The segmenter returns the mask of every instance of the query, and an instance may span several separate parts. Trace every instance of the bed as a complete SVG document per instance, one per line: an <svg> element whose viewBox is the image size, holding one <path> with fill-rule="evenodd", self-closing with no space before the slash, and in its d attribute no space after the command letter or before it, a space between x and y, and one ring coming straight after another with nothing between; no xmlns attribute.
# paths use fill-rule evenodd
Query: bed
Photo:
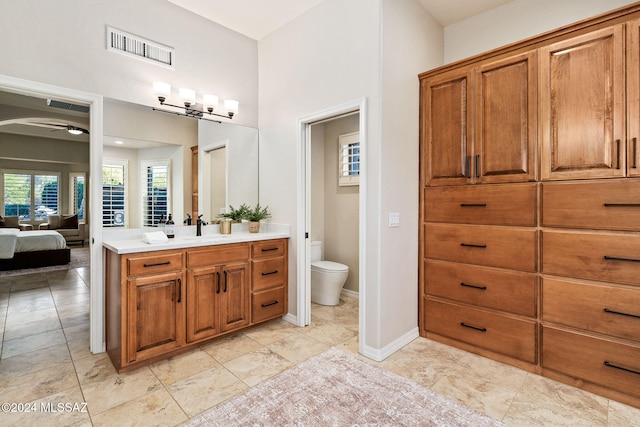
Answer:
<svg viewBox="0 0 640 427"><path fill-rule="evenodd" d="M41 267L66 264L70 262L70 249L66 247L66 242L63 236L58 232L51 230L23 231L11 228L0 228L0 271Z"/></svg>

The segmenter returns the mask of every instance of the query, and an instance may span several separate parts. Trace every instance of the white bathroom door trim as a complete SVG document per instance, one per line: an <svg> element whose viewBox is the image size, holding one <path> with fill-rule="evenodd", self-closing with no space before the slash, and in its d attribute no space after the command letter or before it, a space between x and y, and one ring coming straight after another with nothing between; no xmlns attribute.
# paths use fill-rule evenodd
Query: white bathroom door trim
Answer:
<svg viewBox="0 0 640 427"><path fill-rule="evenodd" d="M360 152L359 224L359 347L362 353L366 331L367 314L366 309L366 224L367 165L366 98L362 98L332 107L298 119L300 140L298 158L297 233L296 237L298 274L297 287L297 314L298 326L305 326L311 323L310 248L310 228L311 214L310 210L311 190L311 125L315 124L350 113L359 112Z"/></svg>

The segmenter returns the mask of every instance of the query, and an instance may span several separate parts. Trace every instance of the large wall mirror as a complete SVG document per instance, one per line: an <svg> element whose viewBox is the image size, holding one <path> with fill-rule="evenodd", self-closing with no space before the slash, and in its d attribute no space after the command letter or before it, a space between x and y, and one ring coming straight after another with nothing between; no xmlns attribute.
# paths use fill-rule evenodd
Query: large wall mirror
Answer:
<svg viewBox="0 0 640 427"><path fill-rule="evenodd" d="M107 198L103 220L106 226L134 228L155 224L159 218L154 209L164 203L177 224L182 224L187 215L195 212L202 213L205 221L215 220L221 209L229 204L258 203L258 129L231 123L203 120L155 111L148 107L105 98L104 107L104 117L103 180L107 188L103 190L103 198ZM124 183L120 176L126 176ZM199 194L194 198L194 190Z"/></svg>

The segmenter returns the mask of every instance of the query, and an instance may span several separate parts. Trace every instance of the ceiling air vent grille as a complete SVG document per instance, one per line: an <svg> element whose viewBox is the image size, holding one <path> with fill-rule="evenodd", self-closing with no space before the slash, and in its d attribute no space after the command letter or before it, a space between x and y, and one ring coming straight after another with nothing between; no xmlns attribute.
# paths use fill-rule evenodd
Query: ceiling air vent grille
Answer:
<svg viewBox="0 0 640 427"><path fill-rule="evenodd" d="M107 26L107 50L127 55L153 63L174 69L174 49L156 42L151 41L135 35Z"/></svg>

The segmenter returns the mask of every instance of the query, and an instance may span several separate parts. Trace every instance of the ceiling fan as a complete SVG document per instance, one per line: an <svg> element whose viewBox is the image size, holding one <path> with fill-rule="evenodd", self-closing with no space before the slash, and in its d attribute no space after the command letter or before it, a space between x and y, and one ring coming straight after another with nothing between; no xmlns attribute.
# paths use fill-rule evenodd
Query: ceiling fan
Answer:
<svg viewBox="0 0 640 427"><path fill-rule="evenodd" d="M55 121L48 121L44 122L34 121L24 121L20 124L49 128L60 130L65 130L74 135L89 134L89 130L76 126L71 125L66 123Z"/></svg>

